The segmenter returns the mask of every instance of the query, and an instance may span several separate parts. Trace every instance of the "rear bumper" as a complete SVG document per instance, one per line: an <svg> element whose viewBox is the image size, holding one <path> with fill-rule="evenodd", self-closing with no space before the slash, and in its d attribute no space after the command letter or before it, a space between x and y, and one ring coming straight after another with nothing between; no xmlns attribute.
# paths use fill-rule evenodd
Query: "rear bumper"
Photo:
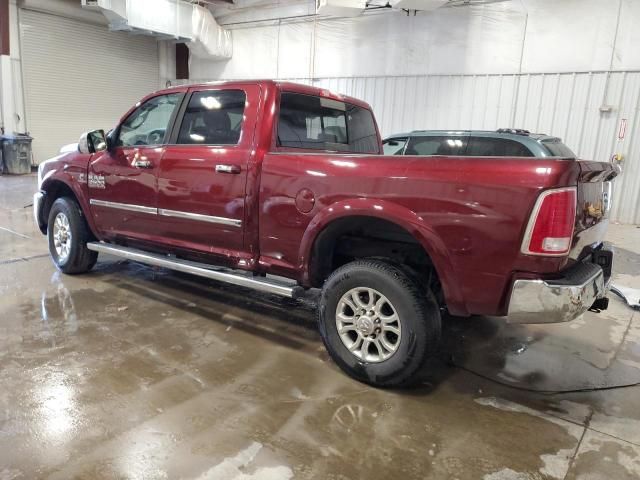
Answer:
<svg viewBox="0 0 640 480"><path fill-rule="evenodd" d="M46 234L46 223L43 218L42 211L45 197L45 193L41 191L34 193L33 200L33 208L34 220L40 231L44 234Z"/></svg>
<svg viewBox="0 0 640 480"><path fill-rule="evenodd" d="M596 263L587 262L578 264L567 271L562 278L551 280L529 279L519 279L514 282L508 308L507 319L509 323L557 323L571 321L592 307L597 300L605 298L609 288L610 278L610 267L604 269ZM602 252L609 252L609 256L613 254L611 247L605 246Z"/></svg>

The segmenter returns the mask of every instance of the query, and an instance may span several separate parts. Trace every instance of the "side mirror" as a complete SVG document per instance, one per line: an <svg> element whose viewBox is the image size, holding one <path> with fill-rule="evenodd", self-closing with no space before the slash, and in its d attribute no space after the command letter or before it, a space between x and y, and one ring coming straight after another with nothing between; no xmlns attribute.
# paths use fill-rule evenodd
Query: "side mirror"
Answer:
<svg viewBox="0 0 640 480"><path fill-rule="evenodd" d="M398 146L400 145L398 141L393 140L389 140L387 143L387 145L392 146Z"/></svg>
<svg viewBox="0 0 640 480"><path fill-rule="evenodd" d="M86 154L90 154L102 151L107 148L107 144L103 130L93 130L95 131L86 132L82 134L79 140L78 145L78 151Z"/></svg>

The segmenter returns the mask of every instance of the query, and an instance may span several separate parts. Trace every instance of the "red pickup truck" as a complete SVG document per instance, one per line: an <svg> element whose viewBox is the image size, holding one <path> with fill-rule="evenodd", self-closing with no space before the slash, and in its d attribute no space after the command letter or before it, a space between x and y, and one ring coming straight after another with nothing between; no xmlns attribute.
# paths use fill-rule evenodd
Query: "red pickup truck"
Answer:
<svg viewBox="0 0 640 480"><path fill-rule="evenodd" d="M318 311L319 328L329 354L343 370L357 379L379 387L408 384L438 348L443 312L461 316L481 314L507 317L507 321L523 323L562 322L607 306L606 292L611 272L612 250L603 244L611 196L611 181L619 172L610 164L565 158L421 156L384 156L374 115L367 103L318 88L274 81L244 81L174 87L153 93L136 104L106 137L101 129L83 134L77 148L41 164L34 206L36 222L48 238L52 260L63 273L74 274L90 270L101 252L293 298L312 288L321 289Z"/></svg>

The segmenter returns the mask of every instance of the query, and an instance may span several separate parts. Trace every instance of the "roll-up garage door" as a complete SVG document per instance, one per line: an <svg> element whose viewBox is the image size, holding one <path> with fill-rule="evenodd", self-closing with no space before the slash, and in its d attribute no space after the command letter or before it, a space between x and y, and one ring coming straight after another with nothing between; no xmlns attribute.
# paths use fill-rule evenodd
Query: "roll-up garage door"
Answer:
<svg viewBox="0 0 640 480"><path fill-rule="evenodd" d="M158 42L152 37L131 35L126 33L110 32L106 26L90 24L46 13L20 9L20 24L27 128L33 137L34 161L38 163L58 154L60 147L66 144L77 142L82 132L99 128L110 130L122 115L143 96L157 89L159 80Z"/></svg>

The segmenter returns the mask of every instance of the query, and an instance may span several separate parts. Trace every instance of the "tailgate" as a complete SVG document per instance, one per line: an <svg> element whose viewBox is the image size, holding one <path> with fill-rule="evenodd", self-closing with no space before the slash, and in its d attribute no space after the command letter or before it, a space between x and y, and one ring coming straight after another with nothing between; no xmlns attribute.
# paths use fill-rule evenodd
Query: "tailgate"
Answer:
<svg viewBox="0 0 640 480"><path fill-rule="evenodd" d="M620 171L619 167L610 163L587 161L579 161L580 171L577 188L577 199L576 220L573 247L569 256L574 259L581 259L590 254L594 247L598 246L604 239L606 232L612 197L612 181Z"/></svg>

